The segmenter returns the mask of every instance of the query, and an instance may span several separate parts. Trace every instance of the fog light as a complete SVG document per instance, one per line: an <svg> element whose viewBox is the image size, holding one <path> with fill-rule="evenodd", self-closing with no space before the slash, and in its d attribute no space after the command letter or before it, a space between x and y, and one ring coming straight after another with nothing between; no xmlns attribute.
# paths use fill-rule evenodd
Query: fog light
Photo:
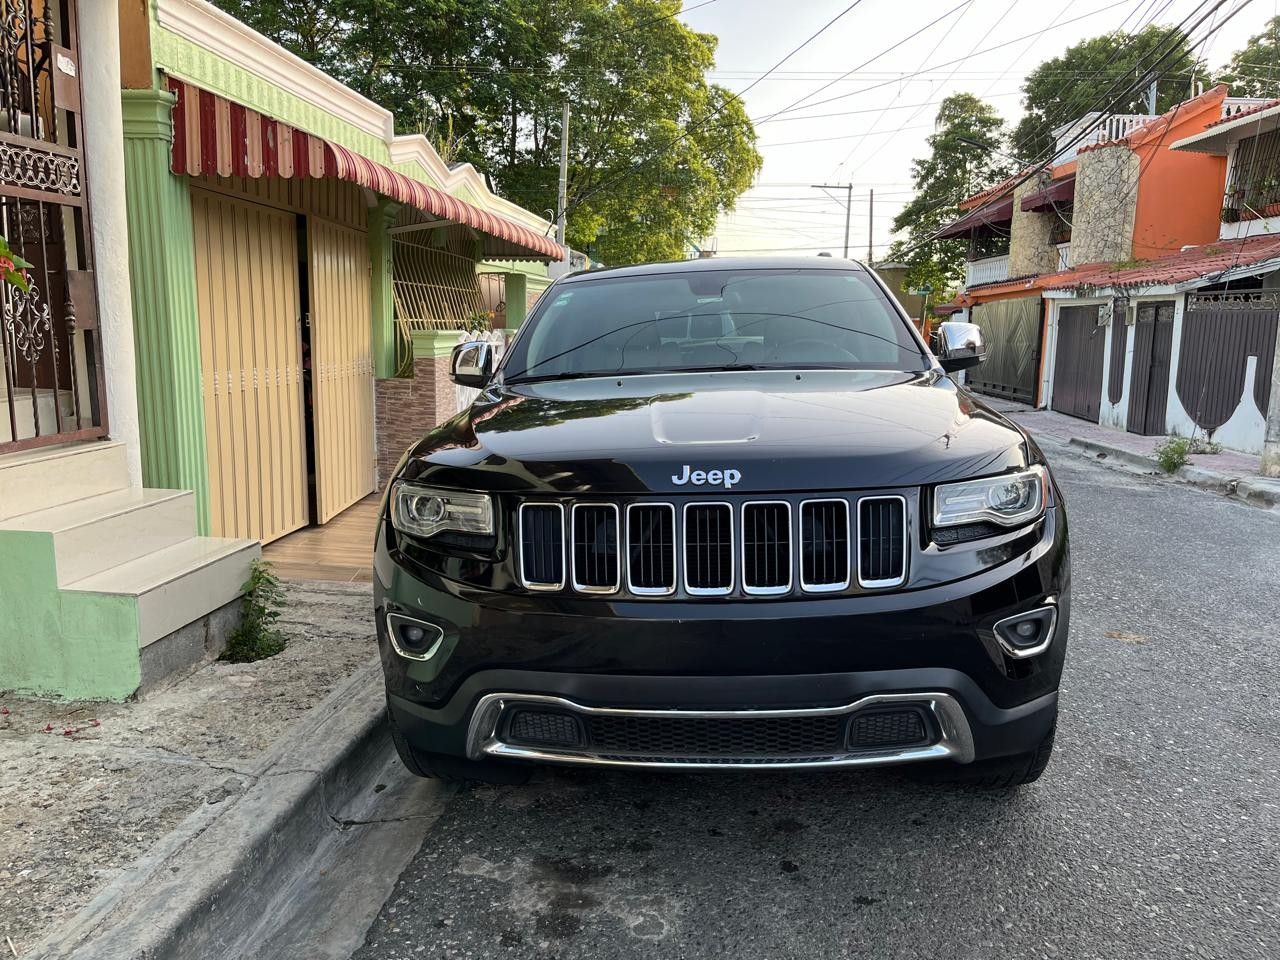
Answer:
<svg viewBox="0 0 1280 960"><path fill-rule="evenodd" d="M1045 651L1052 642L1056 625L1056 606L1050 605L1002 619L994 625L994 632L1001 646L1009 656L1019 659L1033 657Z"/></svg>
<svg viewBox="0 0 1280 960"><path fill-rule="evenodd" d="M393 647L398 654L408 659L424 661L435 655L443 639L444 631L437 625L408 618L398 614L388 613L386 618L387 632Z"/></svg>

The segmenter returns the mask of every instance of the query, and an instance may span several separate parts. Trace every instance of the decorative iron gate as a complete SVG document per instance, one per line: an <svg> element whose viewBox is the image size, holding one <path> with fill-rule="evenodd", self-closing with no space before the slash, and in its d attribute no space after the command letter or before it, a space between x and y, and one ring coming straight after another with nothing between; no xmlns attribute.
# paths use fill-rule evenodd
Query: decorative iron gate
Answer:
<svg viewBox="0 0 1280 960"><path fill-rule="evenodd" d="M1198 427L1210 433L1225 424L1241 404L1251 402L1264 419L1269 407L1273 359L1277 348L1277 324L1280 317L1280 293L1272 291L1243 291L1229 293L1188 295L1184 314L1175 387L1179 399L1190 418ZM1251 397L1243 396L1249 357L1256 357L1256 373Z"/></svg>
<svg viewBox="0 0 1280 960"><path fill-rule="evenodd" d="M1041 323L1043 300L1038 296L978 304L973 309L974 322L982 327L988 347L987 360L967 372L966 384L979 393L1033 403L1040 356Z"/></svg>
<svg viewBox="0 0 1280 960"><path fill-rule="evenodd" d="M0 293L0 351L3 355L3 378L0 382L0 453L106 435L107 420L84 170L78 52L74 3L51 0L0 0L0 230L15 255L32 264L26 271L27 290L5 282Z"/></svg>

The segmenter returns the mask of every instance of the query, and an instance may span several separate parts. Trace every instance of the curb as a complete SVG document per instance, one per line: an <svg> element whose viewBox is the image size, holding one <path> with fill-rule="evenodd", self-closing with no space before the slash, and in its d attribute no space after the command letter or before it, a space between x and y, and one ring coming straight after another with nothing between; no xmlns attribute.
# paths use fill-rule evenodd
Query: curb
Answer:
<svg viewBox="0 0 1280 960"><path fill-rule="evenodd" d="M252 785L237 799L198 809L68 921L40 942L29 956L57 960L153 960L227 955L218 947L262 920L262 908L325 838L342 827L331 815L367 787L371 770L385 761L392 747L385 721L385 700L380 662L375 658L335 689L264 755L249 776Z"/></svg>
<svg viewBox="0 0 1280 960"><path fill-rule="evenodd" d="M1166 473L1155 459L1112 445L1073 436L1064 445L1095 457L1100 455L1133 468L1184 482L1204 490L1233 498L1266 509L1280 508L1280 482L1259 477L1232 477L1219 471L1193 465L1185 465L1172 474Z"/></svg>

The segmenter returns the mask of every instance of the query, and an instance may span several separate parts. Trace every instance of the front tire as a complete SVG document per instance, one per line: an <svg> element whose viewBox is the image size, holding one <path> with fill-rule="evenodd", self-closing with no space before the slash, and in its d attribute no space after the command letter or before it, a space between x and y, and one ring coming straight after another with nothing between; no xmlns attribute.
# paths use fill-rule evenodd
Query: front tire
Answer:
<svg viewBox="0 0 1280 960"><path fill-rule="evenodd" d="M500 785L522 785L530 778L531 769L527 766L490 760L474 761L445 754L417 750L409 742L397 725L393 716L388 709L388 722L393 743L402 763L415 776L456 784L477 783Z"/></svg>
<svg viewBox="0 0 1280 960"><path fill-rule="evenodd" d="M1029 752L1012 756L980 761L965 765L952 764L944 765L921 765L911 769L923 779L934 782L962 783L981 789L998 790L1014 788L1037 781L1046 769L1052 755L1056 731L1056 720L1036 749Z"/></svg>

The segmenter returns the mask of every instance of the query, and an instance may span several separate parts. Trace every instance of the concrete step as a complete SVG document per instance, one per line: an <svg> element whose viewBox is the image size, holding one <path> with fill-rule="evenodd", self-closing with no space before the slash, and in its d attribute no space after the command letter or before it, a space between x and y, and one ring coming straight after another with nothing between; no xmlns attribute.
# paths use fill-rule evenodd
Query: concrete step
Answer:
<svg viewBox="0 0 1280 960"><path fill-rule="evenodd" d="M125 445L117 441L93 441L48 447L0 456L0 521L90 497L128 488L130 484Z"/></svg>
<svg viewBox="0 0 1280 960"><path fill-rule="evenodd" d="M82 499L0 522L0 529L50 532L53 536L59 587L192 538L196 532L195 500L192 491L138 488L134 487Z"/></svg>
<svg viewBox="0 0 1280 960"><path fill-rule="evenodd" d="M248 578L252 561L261 556L260 544L254 540L194 537L69 584L63 589L137 597L141 646L145 646L168 635L239 597L242 585Z"/></svg>

